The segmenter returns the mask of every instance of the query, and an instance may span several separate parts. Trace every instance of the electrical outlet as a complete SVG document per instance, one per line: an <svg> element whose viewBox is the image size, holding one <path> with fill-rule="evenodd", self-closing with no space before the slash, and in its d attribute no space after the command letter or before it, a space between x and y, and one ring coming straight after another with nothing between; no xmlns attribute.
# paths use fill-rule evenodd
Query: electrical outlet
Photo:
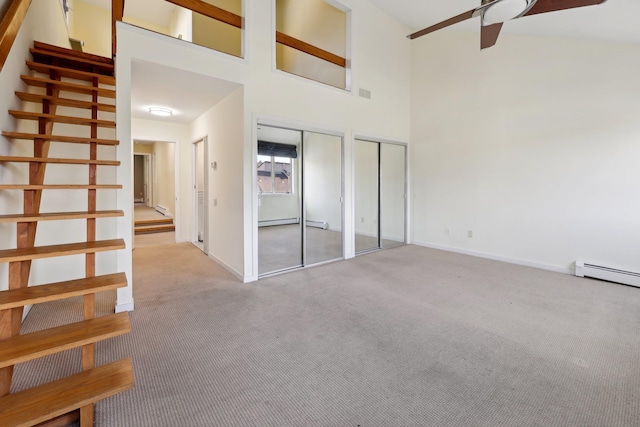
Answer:
<svg viewBox="0 0 640 427"><path fill-rule="evenodd" d="M365 222L365 218L363 217L361 217L361 223L364 223Z"/></svg>
<svg viewBox="0 0 640 427"><path fill-rule="evenodd" d="M467 234L469 238L472 238L473 236L473 232L472 230L468 230L468 233Z"/></svg>

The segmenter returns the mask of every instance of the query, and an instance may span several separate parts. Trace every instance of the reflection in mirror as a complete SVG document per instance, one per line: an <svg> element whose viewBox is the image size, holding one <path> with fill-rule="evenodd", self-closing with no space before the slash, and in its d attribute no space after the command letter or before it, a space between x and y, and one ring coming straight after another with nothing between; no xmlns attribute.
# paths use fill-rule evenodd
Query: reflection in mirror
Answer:
<svg viewBox="0 0 640 427"><path fill-rule="evenodd" d="M378 235L378 170L379 160L378 143L361 140L354 140L354 195L355 217L355 252L361 252L379 248Z"/></svg>
<svg viewBox="0 0 640 427"><path fill-rule="evenodd" d="M306 253L304 261L306 265L342 258L343 254L342 223L342 138L337 136L323 134L312 132L304 132L304 151L303 156L305 223Z"/></svg>
<svg viewBox="0 0 640 427"><path fill-rule="evenodd" d="M258 137L257 172L256 181L258 197L258 271L260 275L302 266L302 236L300 151L302 135L301 131L259 125L257 133Z"/></svg>
<svg viewBox="0 0 640 427"><path fill-rule="evenodd" d="M200 2L195 2L188 0L176 0L172 1L160 0L131 0L125 2L123 21L130 24L172 37L242 58L242 0L204 0ZM204 14L216 16L220 15L225 17L231 24L214 19ZM189 8L178 6L178 4L183 4Z"/></svg>
<svg viewBox="0 0 640 427"><path fill-rule="evenodd" d="M406 165L405 154L406 146L383 143L380 143L380 150L380 248L396 246L405 242L405 170Z"/></svg>

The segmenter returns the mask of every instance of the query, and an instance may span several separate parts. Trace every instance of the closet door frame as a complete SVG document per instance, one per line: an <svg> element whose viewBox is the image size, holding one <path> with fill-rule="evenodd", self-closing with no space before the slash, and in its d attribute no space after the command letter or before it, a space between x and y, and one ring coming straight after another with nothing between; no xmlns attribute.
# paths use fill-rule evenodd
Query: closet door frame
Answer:
<svg viewBox="0 0 640 427"><path fill-rule="evenodd" d="M252 185L252 243L252 268L253 272L250 277L250 281L300 269L332 262L346 258L347 238L348 233L345 232L345 182L346 132L316 127L308 124L285 121L254 115L253 120L253 129L251 153L252 161L251 179ZM259 126L266 126L298 131L302 132L301 152L299 161L301 185L302 209L301 215L302 229L302 266L271 273L259 273L259 257L258 248L259 244L258 229L259 216L258 211L258 191L254 181L257 174L257 164L255 160L258 154L257 145L258 137L257 132ZM304 192L304 171L303 167L304 157L304 132L310 132L339 137L341 141L341 199L342 237L341 241L342 247L342 256L339 258L306 265L306 218Z"/></svg>
<svg viewBox="0 0 640 427"><path fill-rule="evenodd" d="M378 183L377 188L378 192L377 197L378 202L377 211L378 215L377 222L377 247L355 252L355 222L352 227L354 244L353 245L356 256L385 249L388 249L408 244L409 243L408 234L409 232L408 227L409 191L408 184L409 162L408 155L409 147L407 143L381 139L373 137L354 135L353 140L354 147L356 141L362 141L377 144L377 150L378 154L377 161ZM403 202L404 215L403 216L403 225L404 229L403 236L403 242L399 242L394 245L382 246L382 236L381 232L382 226L381 215L381 182L382 144L392 145L404 147L404 178L403 183L404 187ZM354 213L355 211L355 194L353 194L354 204ZM353 164L358 160L353 155ZM355 187L355 174L353 180ZM358 219L354 217L354 222Z"/></svg>

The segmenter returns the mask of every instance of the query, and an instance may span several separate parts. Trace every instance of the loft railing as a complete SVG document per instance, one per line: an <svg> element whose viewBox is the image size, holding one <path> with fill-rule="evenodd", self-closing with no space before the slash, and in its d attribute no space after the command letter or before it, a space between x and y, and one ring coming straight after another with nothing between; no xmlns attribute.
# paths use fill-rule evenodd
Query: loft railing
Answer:
<svg viewBox="0 0 640 427"><path fill-rule="evenodd" d="M184 8L240 29L244 28L244 21L243 17L205 2L200 0L164 0L180 7ZM315 57L339 66L345 68L347 64L346 59L320 48L278 31L276 33L276 42ZM113 7L112 11L113 21L113 41L112 50L114 57L116 53L115 22L123 20L124 10L124 0L113 0Z"/></svg>
<svg viewBox="0 0 640 427"><path fill-rule="evenodd" d="M0 22L0 70L2 69L6 60L29 7L31 3L31 0L12 0L4 16Z"/></svg>

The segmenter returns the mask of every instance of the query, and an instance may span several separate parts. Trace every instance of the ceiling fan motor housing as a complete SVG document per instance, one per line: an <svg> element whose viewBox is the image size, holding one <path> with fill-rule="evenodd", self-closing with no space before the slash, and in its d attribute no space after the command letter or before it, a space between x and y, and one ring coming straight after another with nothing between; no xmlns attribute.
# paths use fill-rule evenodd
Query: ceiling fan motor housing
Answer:
<svg viewBox="0 0 640 427"><path fill-rule="evenodd" d="M490 25L504 22L513 19L522 15L532 7L536 0L497 0L489 3L487 7L483 11L483 18L482 16L483 25Z"/></svg>

